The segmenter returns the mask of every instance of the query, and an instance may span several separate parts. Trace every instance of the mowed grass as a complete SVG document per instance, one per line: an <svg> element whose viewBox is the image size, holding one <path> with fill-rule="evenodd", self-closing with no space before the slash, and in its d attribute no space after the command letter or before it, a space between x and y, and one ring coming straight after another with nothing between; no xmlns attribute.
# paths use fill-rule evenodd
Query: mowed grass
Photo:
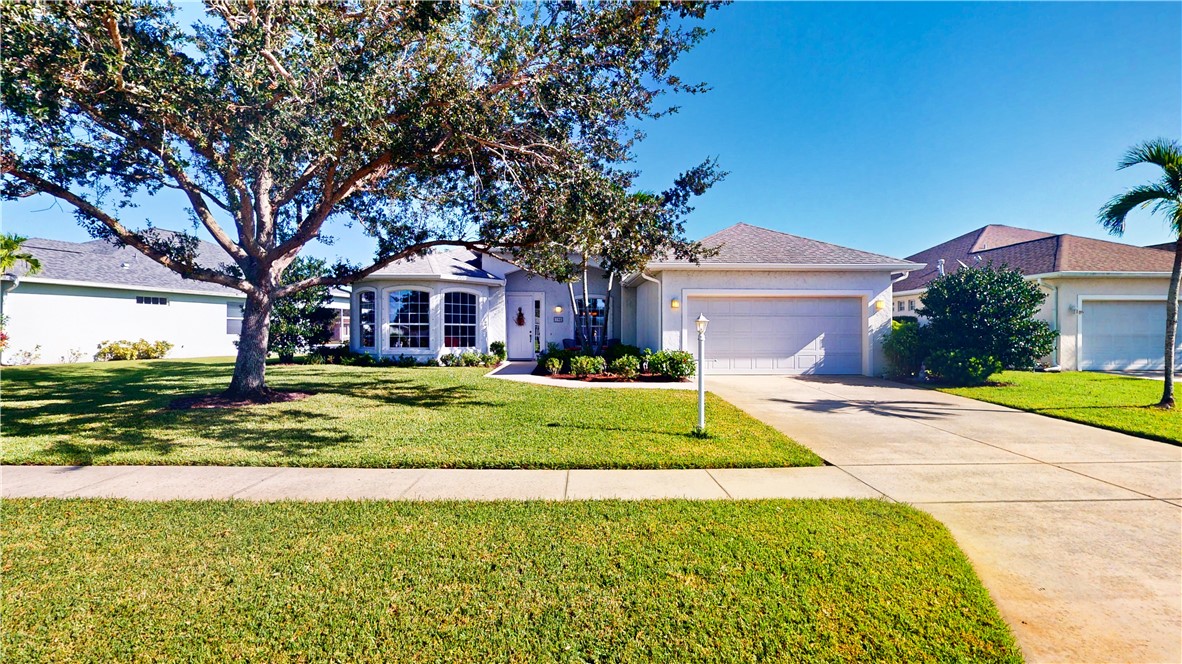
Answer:
<svg viewBox="0 0 1182 664"><path fill-rule="evenodd" d="M1182 444L1182 410L1161 410L1152 406L1160 400L1162 389L1161 381L1090 372L1039 373L1007 371L993 377L993 385L963 388L940 388L945 392L1014 408L1161 441Z"/></svg>
<svg viewBox="0 0 1182 664"><path fill-rule="evenodd" d="M234 409L168 410L167 405L178 396L218 392L227 386L233 365L227 361L150 361L7 368L3 369L3 464L146 464L360 467L545 468L664 468L809 466L823 463L815 454L712 394L708 400L708 440L690 435L696 420L696 393L677 390L574 389L523 384L485 377L486 369L440 368L397 369L332 366L269 366L268 381L274 388L315 393L302 401Z"/></svg>
<svg viewBox="0 0 1182 664"><path fill-rule="evenodd" d="M948 532L932 518L907 506L879 501L720 501L525 503L144 503L72 500L9 500L2 513L4 566L3 643L7 662L98 661L754 661L758 660L944 662L1019 661L1020 656L1007 627Z"/></svg>

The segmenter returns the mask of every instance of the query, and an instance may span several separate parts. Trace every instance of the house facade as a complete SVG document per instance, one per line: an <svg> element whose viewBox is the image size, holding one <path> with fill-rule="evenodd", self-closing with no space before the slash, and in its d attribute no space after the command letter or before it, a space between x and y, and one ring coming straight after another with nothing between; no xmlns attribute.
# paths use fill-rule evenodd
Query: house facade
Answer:
<svg viewBox="0 0 1182 664"><path fill-rule="evenodd" d="M166 341L174 345L167 357L176 358L234 356L241 327L245 297L241 292L210 283L186 279L134 250L101 240L79 243L32 237L22 248L39 260L43 269L37 275L6 274L0 284L0 313L7 317L5 331L10 337L1 359L7 363L92 362L98 346L105 341L132 340ZM334 290L334 307L339 311L333 334L341 344L348 341L350 296L346 290ZM198 262L203 265L216 265L230 260L218 246L203 241L198 248Z"/></svg>
<svg viewBox="0 0 1182 664"><path fill-rule="evenodd" d="M943 273L951 273L967 265L990 264L1018 269L1048 296L1038 315L1059 332L1056 349L1048 361L1066 370L1135 371L1161 371L1164 366L1165 305L1174 252L1154 247L1140 247L1114 242L991 224L913 255L908 259L928 265L894 285L895 315L912 313L929 282Z"/></svg>
<svg viewBox="0 0 1182 664"><path fill-rule="evenodd" d="M549 344L580 345L574 307L587 311L596 337L655 350L694 350L697 344L693 321L702 313L710 319L705 367L716 373L819 374L878 374L884 369L880 340L890 330L892 281L923 265L738 223L702 240L704 246L720 248L718 254L698 264L655 260L642 272L615 279L609 292L607 274L594 268L586 284L587 302L582 302L584 284L575 284L573 301L570 286L540 277L496 257L460 250L439 252L393 264L353 284L351 346L355 351L381 355L409 355L424 359L467 350L486 352L493 341L505 342L509 359L531 360Z"/></svg>

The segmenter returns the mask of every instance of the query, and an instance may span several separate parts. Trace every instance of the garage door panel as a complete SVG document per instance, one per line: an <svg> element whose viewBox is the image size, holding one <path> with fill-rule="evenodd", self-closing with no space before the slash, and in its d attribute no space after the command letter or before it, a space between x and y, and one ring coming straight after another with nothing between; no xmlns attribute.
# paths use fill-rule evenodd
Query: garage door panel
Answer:
<svg viewBox="0 0 1182 664"><path fill-rule="evenodd" d="M706 354L706 370L721 373L848 374L860 374L862 369L862 347L865 324L863 306L859 297L694 297L687 300L687 321L692 321L700 311L711 320ZM691 328L687 333L690 339L695 338Z"/></svg>
<svg viewBox="0 0 1182 664"><path fill-rule="evenodd" d="M1088 301L1084 302L1081 324L1081 343L1079 365L1080 370L1124 371L1137 370L1164 370L1165 301ZM1178 350L1182 353L1182 343Z"/></svg>

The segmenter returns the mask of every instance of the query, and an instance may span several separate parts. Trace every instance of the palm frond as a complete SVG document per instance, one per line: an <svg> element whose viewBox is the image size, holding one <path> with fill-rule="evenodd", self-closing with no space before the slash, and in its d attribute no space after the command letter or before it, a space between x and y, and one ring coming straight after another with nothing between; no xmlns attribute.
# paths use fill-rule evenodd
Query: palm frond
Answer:
<svg viewBox="0 0 1182 664"><path fill-rule="evenodd" d="M1182 171L1182 145L1177 141L1164 138L1157 138L1140 143L1129 150L1118 165L1118 170L1145 163L1157 165L1165 170L1168 177L1176 181Z"/></svg>
<svg viewBox="0 0 1182 664"><path fill-rule="evenodd" d="M1110 233L1117 235L1123 234L1127 215L1136 207L1154 204L1159 205L1163 201L1167 203L1172 202L1176 203L1176 195L1163 186L1164 182L1152 185L1141 185L1133 187L1124 193L1113 198L1099 211L1098 220Z"/></svg>

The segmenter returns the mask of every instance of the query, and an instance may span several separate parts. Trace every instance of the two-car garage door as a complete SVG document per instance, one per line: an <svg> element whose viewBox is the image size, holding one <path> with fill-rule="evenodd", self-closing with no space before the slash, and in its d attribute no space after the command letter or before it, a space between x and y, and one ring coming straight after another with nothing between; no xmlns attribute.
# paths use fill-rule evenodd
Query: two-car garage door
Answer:
<svg viewBox="0 0 1182 664"><path fill-rule="evenodd" d="M700 296L688 298L685 311L688 324L687 335L692 346L696 338L692 321L702 312L710 321L707 333L706 358L707 371L728 374L756 373L777 374L861 374L866 323L861 297L788 297Z"/></svg>
<svg viewBox="0 0 1182 664"><path fill-rule="evenodd" d="M1159 370L1164 369L1165 301L1087 300L1082 305L1079 369L1084 370L1116 371ZM1181 344L1178 353L1182 354Z"/></svg>

